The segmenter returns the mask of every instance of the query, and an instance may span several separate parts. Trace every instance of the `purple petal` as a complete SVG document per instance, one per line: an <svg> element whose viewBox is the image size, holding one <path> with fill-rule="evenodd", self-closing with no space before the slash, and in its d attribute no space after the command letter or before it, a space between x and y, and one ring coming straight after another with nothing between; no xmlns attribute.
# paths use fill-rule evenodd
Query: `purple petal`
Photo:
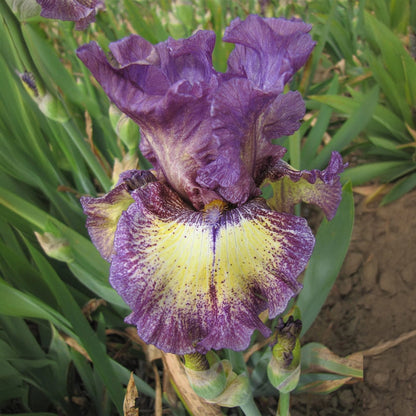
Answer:
<svg viewBox="0 0 416 416"><path fill-rule="evenodd" d="M283 93L284 85L290 81L292 77L306 62L315 44L308 33L312 27L298 20L288 20L281 18L277 19L273 18L263 19L256 15L250 15L243 22L238 18L233 20L225 32L224 41L235 43L236 47L229 57L227 72L245 77L251 81L257 88L277 94Z"/></svg>
<svg viewBox="0 0 416 416"><path fill-rule="evenodd" d="M305 105L300 93L296 91L290 91L286 94L277 96L277 98L270 104L265 112L262 122L262 135L269 140L281 137L287 135L291 135L299 129L303 118L305 114Z"/></svg>
<svg viewBox="0 0 416 416"><path fill-rule="evenodd" d="M139 335L146 341L167 352L185 354L197 351L203 353L211 349L229 348L239 350L247 348L252 332L258 328L266 337L271 331L258 319L258 314L268 308L271 318L283 311L291 297L298 293L301 286L296 279L305 266L312 252L314 238L304 219L271 211L261 199L255 199L238 208L226 209L225 204L219 201L211 203L204 212L193 211L172 190L157 181L131 193L135 201L121 217L116 233L115 244L116 253L111 266L110 282L133 311L126 321L137 326Z"/></svg>
<svg viewBox="0 0 416 416"><path fill-rule="evenodd" d="M94 42L78 49L78 56L88 67L114 103L141 127L142 138L140 148L143 154L155 167L158 179L169 184L185 200L191 202L196 209L201 209L212 200L220 199L239 205L260 194L259 187L271 165L273 167L285 152L283 148L271 144L271 139L291 134L298 129L305 110L299 94L292 92L281 96L284 86L299 67L305 63L314 45L308 33L311 27L300 21L287 21L283 19L263 19L257 16L250 16L243 22L236 18L227 30L224 40L238 43L229 60L229 71L225 74L218 74L212 67L212 55L215 39L213 32L200 31L188 39L176 40L171 39L153 46L141 37L134 35L109 45L115 65L109 63L103 51Z"/></svg>
<svg viewBox="0 0 416 416"><path fill-rule="evenodd" d="M211 57L215 36L212 32L200 31L189 39L178 41L170 39L153 47L138 36L133 36L111 45L110 48L120 67L114 67L108 62L104 53L94 42L78 48L78 55L94 75L112 101L141 127L142 139L140 146L143 153L153 164L160 179L166 181L185 199L191 201L195 207L201 209L207 203L220 197L214 192L201 187L196 181L197 170L213 159L215 144L211 139L210 106L210 95L218 83L216 72L212 68Z"/></svg>
<svg viewBox="0 0 416 416"><path fill-rule="evenodd" d="M301 95L297 92L290 92L276 97L254 88L247 79L235 78L221 84L216 93L212 103L211 115L213 119L213 135L218 141L218 156L210 163L198 171L197 181L201 185L214 190L226 200L234 204L240 205L249 199L260 194L260 186L269 168L278 162L283 156L286 150L279 146L271 144L270 139L292 134L300 127L300 121L305 113L305 107Z"/></svg>
<svg viewBox="0 0 416 416"><path fill-rule="evenodd" d="M324 212L328 220L332 219L336 212L341 199L342 189L339 176L346 166L343 162L340 153L333 152L327 168L322 171L317 170L307 171L299 171L295 170L282 160L277 163L268 173L268 178L272 183L274 194L273 198L268 201L269 206L279 211L288 212L292 212L293 206L302 201L314 204L320 207Z"/></svg>
<svg viewBox="0 0 416 416"><path fill-rule="evenodd" d="M116 187L104 196L98 198L86 197L81 197L81 202L84 212L87 216L87 220L86 225L92 241L104 259L110 262L114 253L113 246L115 232L121 215L134 200L130 195L131 191L135 189L143 186L150 182L155 180L154 176L148 171L141 171L133 170L131 171L123 172Z"/></svg>
<svg viewBox="0 0 416 416"><path fill-rule="evenodd" d="M59 0L61 1L53 0L36 0L38 4L42 7L41 16L48 18L63 20L76 21L76 30L84 30L91 22L95 21L96 8L99 3L103 3L96 0Z"/></svg>

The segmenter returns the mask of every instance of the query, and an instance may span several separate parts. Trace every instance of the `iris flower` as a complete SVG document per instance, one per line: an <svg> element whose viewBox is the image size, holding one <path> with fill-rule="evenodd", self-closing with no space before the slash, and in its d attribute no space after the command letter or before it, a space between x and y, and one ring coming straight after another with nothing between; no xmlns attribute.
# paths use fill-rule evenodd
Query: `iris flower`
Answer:
<svg viewBox="0 0 416 416"><path fill-rule="evenodd" d="M41 16L47 18L63 20L76 21L76 30L83 30L87 28L89 24L95 21L96 9L99 7L104 7L104 4L102 0L36 0L38 4L42 7Z"/></svg>
<svg viewBox="0 0 416 416"><path fill-rule="evenodd" d="M271 319L283 312L288 302L302 288L297 278L306 266L314 247L314 237L305 219L292 215L292 207L302 200L320 206L329 219L334 216L341 197L339 174L344 168L340 155L334 152L325 171L296 171L282 160L286 149L271 143L271 139L295 133L306 110L299 92L290 91L284 94L284 88L298 69L305 64L314 46L309 33L311 27L301 21L259 17L251 14L246 20L234 19L225 32L224 41L235 43L235 48L230 55L226 73L218 73L211 64L216 35L210 31L199 31L187 39L170 39L154 46L136 34L110 44L110 57L94 42L78 48L78 56L90 70L112 101L141 127L141 151L153 165L153 171L132 170L124 173L113 190L101 198L83 197L82 202L91 239L103 257L111 262L110 282L133 311L125 321L136 326L142 339L165 351L181 355L224 348L242 350L248 347L252 333L256 328L266 337L271 331L258 317L266 308ZM261 196L260 186L266 181L275 183L276 195L272 210Z"/></svg>

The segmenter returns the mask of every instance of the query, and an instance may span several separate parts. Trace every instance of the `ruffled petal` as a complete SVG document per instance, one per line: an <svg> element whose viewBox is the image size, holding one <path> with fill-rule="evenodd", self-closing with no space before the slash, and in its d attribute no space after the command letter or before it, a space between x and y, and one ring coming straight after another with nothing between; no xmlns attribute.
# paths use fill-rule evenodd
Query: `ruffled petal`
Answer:
<svg viewBox="0 0 416 416"><path fill-rule="evenodd" d="M38 4L42 7L41 16L48 18L73 21L77 22L76 27L77 30L84 30L91 22L95 21L96 8L99 2L98 0L62 0L58 1L54 0L36 0Z"/></svg>
<svg viewBox="0 0 416 416"><path fill-rule="evenodd" d="M236 46L229 59L229 68L225 74L218 74L212 67L212 54L215 42L215 33L208 31L199 31L188 39L170 39L154 46L136 34L109 45L112 59L110 64L102 50L94 43L80 47L78 54L115 104L141 127L140 150L156 169L158 179L167 183L197 209L201 209L212 200L221 199L239 206L261 193L259 187L270 165L275 165L285 152L281 147L271 145L271 139L292 133L298 129L305 110L300 94L292 92L282 96L284 86L306 61L314 45L309 34L310 27L299 20L263 19L258 16L249 16L244 22L236 18L225 32L224 41L235 42Z"/></svg>
<svg viewBox="0 0 416 416"><path fill-rule="evenodd" d="M272 198L268 200L268 205L273 209L283 212L292 212L294 206L301 201L319 206L324 212L328 220L332 219L336 212L342 196L342 188L339 176L346 166L343 162L340 153L333 152L327 168L322 171L317 170L307 171L299 171L294 169L281 159L269 172L267 180L271 182L274 194Z"/></svg>
<svg viewBox="0 0 416 416"><path fill-rule="evenodd" d="M300 126L300 121L305 113L305 106L301 96L298 92L289 92L276 97L255 88L249 80L242 78L236 78L224 82L218 89L213 100L211 112L214 138L218 141L217 157L211 162L198 171L197 181L200 185L214 190L227 201L239 205L243 204L250 198L260 195L259 187L262 182L269 167L275 165L285 154L286 150L280 146L271 143L271 139L293 134Z"/></svg>
<svg viewBox="0 0 416 416"><path fill-rule="evenodd" d="M196 181L197 170L215 158L216 145L212 138L212 131L210 119L211 95L218 85L217 74L212 67L211 55L215 40L214 32L200 31L189 39L177 41L170 39L153 47L148 42L137 36L132 36L109 46L117 66L110 65L105 54L94 41L77 49L78 56L87 66L113 102L140 126L142 135L140 147L144 156L150 160L156 169L158 178L165 181L183 197L199 209L212 200L220 197L210 189L202 188Z"/></svg>
<svg viewBox="0 0 416 416"><path fill-rule="evenodd" d="M236 47L230 55L228 62L228 73L240 75L247 78L258 88L276 94L282 93L285 85L290 81L292 77L306 62L315 44L308 33L312 27L297 19L288 20L281 18L268 18L264 19L256 15L250 15L243 22L238 18L233 20L225 32L223 41L235 43Z"/></svg>
<svg viewBox="0 0 416 416"><path fill-rule="evenodd" d="M175 192L158 181L131 192L135 202L121 216L115 238L115 250L110 273L110 282L133 311L126 321L137 326L139 335L146 341L167 352L178 354L188 354L196 351L204 353L211 349L230 348L236 350L245 349L249 344L252 331L258 328L266 337L270 332L258 317L259 313L268 308L272 318L284 310L290 298L299 292L301 286L296 279L305 266L311 254L314 243L314 238L304 219L270 210L262 199L255 199L238 208L226 209L224 202L216 201L207 206L205 212L197 212L181 200Z"/></svg>
<svg viewBox="0 0 416 416"><path fill-rule="evenodd" d="M92 241L104 259L110 262L114 252L113 245L115 232L121 215L134 201L130 194L132 190L141 187L154 180L156 180L152 174L148 171L141 171L134 170L123 172L116 187L103 197L96 198L88 197L82 197L81 202L84 212L87 216L87 220L86 225Z"/></svg>

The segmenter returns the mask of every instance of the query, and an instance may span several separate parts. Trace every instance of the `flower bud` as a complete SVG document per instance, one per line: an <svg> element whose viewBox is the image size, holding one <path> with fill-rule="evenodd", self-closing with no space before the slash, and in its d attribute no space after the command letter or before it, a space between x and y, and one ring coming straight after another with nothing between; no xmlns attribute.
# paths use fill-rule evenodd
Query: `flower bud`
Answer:
<svg viewBox="0 0 416 416"><path fill-rule="evenodd" d="M8 5L17 16L21 20L25 20L32 17L39 15L41 8L39 4L34 0L5 0Z"/></svg>
<svg viewBox="0 0 416 416"><path fill-rule="evenodd" d="M215 362L210 366L206 358L201 354L190 354L185 356L185 371L192 389L201 397L207 400L211 400L214 399L224 391L227 379L222 362L220 361Z"/></svg>
<svg viewBox="0 0 416 416"><path fill-rule="evenodd" d="M208 402L217 404L224 407L235 407L245 403L250 396L249 388L250 389L248 377L244 374L238 375L232 371L232 367L230 362L226 360L219 361L219 358L213 353L209 351L204 362L201 354L193 354L185 356L185 369L190 385L197 394Z"/></svg>
<svg viewBox="0 0 416 416"><path fill-rule="evenodd" d="M57 122L62 123L66 122L70 119L62 104L58 98L50 94L51 93L47 93L42 96L35 97L35 101L36 101L40 109L45 116Z"/></svg>
<svg viewBox="0 0 416 416"><path fill-rule="evenodd" d="M46 232L42 234L35 232L36 237L39 243L46 254L51 257L64 262L69 262L73 261L73 255L72 250L67 240L54 234L50 232Z"/></svg>
<svg viewBox="0 0 416 416"><path fill-rule="evenodd" d="M298 383L300 375L300 359L301 347L299 337L302 328L302 324L299 319L295 320L291 314L285 323L282 318L279 318L278 324L275 335L276 339L274 345L272 345L272 357L267 368L268 378L272 385L282 393L288 393L295 389Z"/></svg>
<svg viewBox="0 0 416 416"><path fill-rule="evenodd" d="M140 136L139 126L132 120L127 116L119 111L116 107L112 105L109 110L110 121L114 130L129 151L135 151L138 147Z"/></svg>
<svg viewBox="0 0 416 416"><path fill-rule="evenodd" d="M60 100L58 98L47 92L44 92L43 86L36 82L35 76L30 72L26 71L22 73L17 72L19 76L22 81L23 85L28 93L37 104L42 113L47 117L55 121L62 123L67 122L69 118L68 114Z"/></svg>

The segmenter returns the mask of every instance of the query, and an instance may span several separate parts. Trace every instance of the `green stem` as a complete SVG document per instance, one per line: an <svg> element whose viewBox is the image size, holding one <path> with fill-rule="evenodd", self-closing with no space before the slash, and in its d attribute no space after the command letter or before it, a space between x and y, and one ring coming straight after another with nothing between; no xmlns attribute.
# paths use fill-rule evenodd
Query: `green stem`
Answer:
<svg viewBox="0 0 416 416"><path fill-rule="evenodd" d="M290 406L290 393L284 393L280 392L278 408L276 416L290 416L289 410Z"/></svg>
<svg viewBox="0 0 416 416"><path fill-rule="evenodd" d="M261 414L258 409L254 401L253 397L250 397L248 401L243 405L240 406L241 409L246 416L261 416Z"/></svg>
<svg viewBox="0 0 416 416"><path fill-rule="evenodd" d="M299 131L296 131L291 137L289 141L289 145L290 163L292 167L298 170L302 169L301 168L301 137L299 133ZM295 215L297 216L301 216L300 205L301 204L297 204L295 207Z"/></svg>

